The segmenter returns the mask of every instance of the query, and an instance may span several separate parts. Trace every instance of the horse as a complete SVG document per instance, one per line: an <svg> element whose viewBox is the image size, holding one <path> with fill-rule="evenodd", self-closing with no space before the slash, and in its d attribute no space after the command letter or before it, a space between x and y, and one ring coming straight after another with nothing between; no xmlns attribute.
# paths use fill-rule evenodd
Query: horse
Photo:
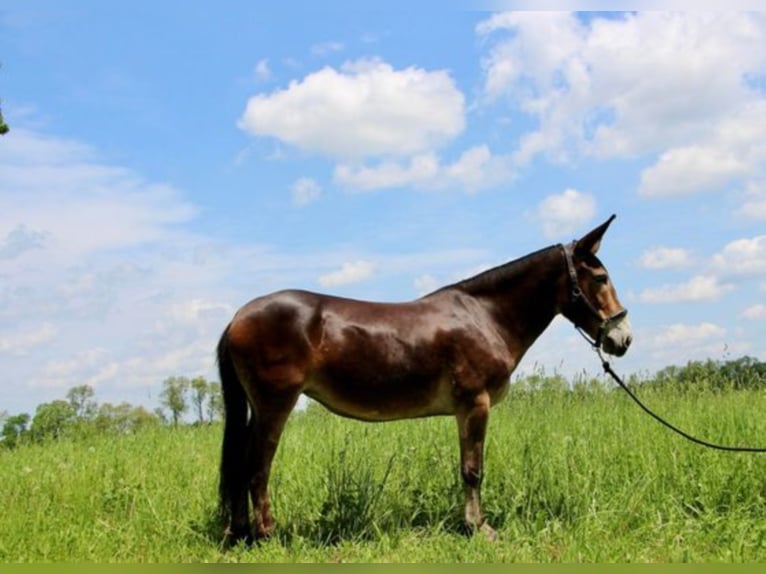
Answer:
<svg viewBox="0 0 766 574"><path fill-rule="evenodd" d="M632 343L631 325L604 266L596 255L612 217L569 245L557 244L442 288L410 302L394 303L361 301L300 290L283 290L257 298L237 310L218 342L217 351L225 414L220 466L219 505L227 526L224 535L232 544L269 538L274 526L268 490L272 461L286 422L302 393L339 415L365 421L385 421L442 415L456 417L465 505L464 520L470 532L481 532L493 541L498 536L482 514L480 490L482 484L484 443L490 408L502 400L510 384L510 376L532 344L560 312L604 352L621 357ZM254 533L249 514L249 501L253 505Z"/></svg>

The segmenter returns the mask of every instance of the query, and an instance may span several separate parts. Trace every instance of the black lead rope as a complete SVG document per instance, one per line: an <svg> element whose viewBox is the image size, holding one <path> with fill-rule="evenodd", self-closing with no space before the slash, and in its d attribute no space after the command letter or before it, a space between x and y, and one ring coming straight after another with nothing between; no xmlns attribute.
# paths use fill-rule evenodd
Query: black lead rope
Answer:
<svg viewBox="0 0 766 574"><path fill-rule="evenodd" d="M605 360L599 348L594 346L595 350L602 362L602 366L605 372L611 376L639 407L661 424L692 442L705 447L718 450L730 452L738 452L761 453L766 452L766 448L742 447L738 447L715 444L695 437L680 429L662 418L647 407L642 402L629 388L613 370L609 362Z"/></svg>

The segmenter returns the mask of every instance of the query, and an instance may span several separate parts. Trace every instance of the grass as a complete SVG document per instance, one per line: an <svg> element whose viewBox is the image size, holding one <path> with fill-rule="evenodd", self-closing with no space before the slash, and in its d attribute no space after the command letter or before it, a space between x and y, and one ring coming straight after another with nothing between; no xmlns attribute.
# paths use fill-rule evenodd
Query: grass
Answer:
<svg viewBox="0 0 766 574"><path fill-rule="evenodd" d="M254 548L223 549L215 511L220 426L153 429L125 437L94 436L87 439L26 446L0 453L0 560L4 562L78 561L161 562L443 562L462 561L485 562L753 562L766 560L766 455L730 454L706 450L673 435L646 416L621 393L594 389L582 392L512 390L505 402L492 410L487 444L483 507L501 539L495 543L464 535L455 421L448 417L377 424L356 423L313 408L292 416L276 458L271 488L277 528L275 538ZM681 427L716 442L758 445L766 442L766 395L763 391L693 392L641 389L646 401Z"/></svg>

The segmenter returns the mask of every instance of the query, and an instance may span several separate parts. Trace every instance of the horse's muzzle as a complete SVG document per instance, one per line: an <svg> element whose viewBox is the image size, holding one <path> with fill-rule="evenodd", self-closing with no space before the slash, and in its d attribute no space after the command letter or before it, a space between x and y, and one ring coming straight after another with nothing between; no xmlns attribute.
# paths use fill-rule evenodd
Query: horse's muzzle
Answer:
<svg viewBox="0 0 766 574"><path fill-rule="evenodd" d="M632 330L630 322L626 316L622 316L619 320L609 324L605 331L601 340L601 347L607 353L619 357L624 355L627 351L632 341Z"/></svg>

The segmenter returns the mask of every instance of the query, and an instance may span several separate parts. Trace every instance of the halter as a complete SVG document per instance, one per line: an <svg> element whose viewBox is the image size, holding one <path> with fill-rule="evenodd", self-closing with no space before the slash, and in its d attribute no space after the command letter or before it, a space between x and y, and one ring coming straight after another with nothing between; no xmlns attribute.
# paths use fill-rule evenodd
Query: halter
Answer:
<svg viewBox="0 0 766 574"><path fill-rule="evenodd" d="M570 293L570 302L573 306L581 302L591 315L595 316L600 322L595 340L591 339L589 335L585 332L584 327L576 321L573 320L575 327L586 340L596 349L600 348L602 343L603 337L611 325L626 316L628 311L624 308L616 312L607 318L603 318L601 312L589 301L580 288L574 264L570 250L563 245L559 244L564 254L571 286ZM571 246L573 251L576 242L572 242Z"/></svg>

